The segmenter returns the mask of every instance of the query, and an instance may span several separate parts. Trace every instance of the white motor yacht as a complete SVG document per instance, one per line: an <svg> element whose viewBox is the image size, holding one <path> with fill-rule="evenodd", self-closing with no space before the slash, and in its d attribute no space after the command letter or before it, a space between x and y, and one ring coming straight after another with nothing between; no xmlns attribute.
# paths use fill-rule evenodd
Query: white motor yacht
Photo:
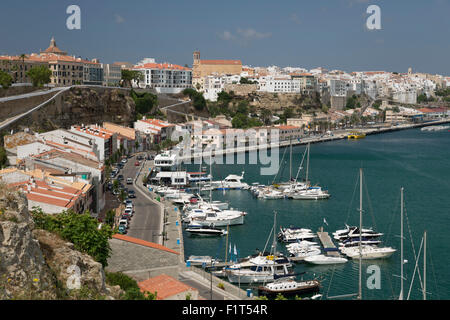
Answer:
<svg viewBox="0 0 450 320"><path fill-rule="evenodd" d="M248 184L244 182L240 181L242 180L244 176L244 172L242 172L241 176L235 175L228 175L224 180L218 181L212 181L211 184L212 187L217 190L241 189L248 189L250 188Z"/></svg>
<svg viewBox="0 0 450 320"><path fill-rule="evenodd" d="M271 282L278 278L292 275L292 271L291 269L292 265L286 257L278 257L270 255L268 256L258 255L258 256L241 263L235 264L225 269L229 282L234 283L244 283Z"/></svg>
<svg viewBox="0 0 450 320"><path fill-rule="evenodd" d="M359 246L341 248L341 252L350 258L355 259L360 259L360 255L363 260L376 259L389 258L397 250L390 247L378 247L374 246L362 245L361 248L361 255L360 253Z"/></svg>
<svg viewBox="0 0 450 320"><path fill-rule="evenodd" d="M309 187L308 189L291 193L288 197L295 200L315 200L326 199L330 197L330 194L326 191L321 189L323 188L320 187Z"/></svg>
<svg viewBox="0 0 450 320"><path fill-rule="evenodd" d="M345 258L341 257L329 256L321 254L319 255L315 255L304 258L304 261L313 264L320 265L335 264L339 264L346 263L348 260Z"/></svg>
<svg viewBox="0 0 450 320"><path fill-rule="evenodd" d="M218 227L223 227L231 225L240 225L244 223L244 217L246 213L242 211L232 210L215 210L209 209L205 211L206 215L199 217L190 217L190 223L199 225L203 226Z"/></svg>

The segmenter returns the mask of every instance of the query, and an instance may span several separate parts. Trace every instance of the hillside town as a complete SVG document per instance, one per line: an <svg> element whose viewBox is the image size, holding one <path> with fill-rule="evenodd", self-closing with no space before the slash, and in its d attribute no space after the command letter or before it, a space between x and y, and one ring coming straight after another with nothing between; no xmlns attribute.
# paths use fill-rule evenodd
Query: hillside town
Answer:
<svg viewBox="0 0 450 320"><path fill-rule="evenodd" d="M278 147L348 138L352 133L367 134L447 122L450 115L449 101L450 76L415 73L411 67L405 73L393 71L349 71L273 66L263 67L244 65L241 60L202 59L198 50L193 53L192 66L157 61L150 57L135 63L123 62L103 63L97 58L91 60L67 53L58 47L55 39L51 38L49 47L41 52L12 56L0 55L0 72L9 76L10 82L2 85L5 90L34 87L36 80L29 71L38 68L49 69L49 78L38 88L44 92L77 88L117 90L128 90L124 95L152 94L158 102L168 99L168 104L148 107L153 111L138 115L137 108L132 111L134 120L124 125L103 120L98 123L73 123L69 126L45 130L35 130L23 125L14 127L15 118L2 123L4 158L0 170L1 183L24 194L29 208L39 208L46 213L55 215L68 210L78 213L87 212L101 223L109 222L116 232L111 241L113 249L111 264L119 271L131 274L141 266L122 267L135 258L121 252L125 246L144 246L148 253L180 254L182 246L175 206L156 194L151 188L156 183L181 188L189 188L196 175L207 176L206 172L189 172L185 170L171 170L180 163L166 162L174 157L188 161L205 151L224 151L215 155L225 155L228 148L242 147L241 151L249 151L250 140L255 139L260 145L271 146L273 135L277 136ZM178 271L156 272L167 265L142 266L147 271L135 277L143 291L159 291L159 298L164 297L164 283L178 283L179 292L167 293L166 297L183 300L187 295L196 298L207 295L188 285L180 285ZM158 216L157 225L138 226L132 222L144 214L151 205L152 212ZM173 232L168 242L164 219L172 214ZM233 114L225 112L210 112L209 106L233 110ZM197 109L195 98L202 95L205 103ZM0 97L0 106L9 103L11 96ZM142 227L153 230L153 234L139 235ZM308 99L305 105L295 104L295 99ZM170 257L171 267L178 264L177 258ZM268 108L263 99L274 101ZM251 130L251 137L242 130Z"/></svg>

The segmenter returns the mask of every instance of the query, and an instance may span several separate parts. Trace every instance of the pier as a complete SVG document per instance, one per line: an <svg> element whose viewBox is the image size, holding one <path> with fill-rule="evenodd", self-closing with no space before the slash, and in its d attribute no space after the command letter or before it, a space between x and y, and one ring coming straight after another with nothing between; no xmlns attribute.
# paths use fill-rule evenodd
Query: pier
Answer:
<svg viewBox="0 0 450 320"><path fill-rule="evenodd" d="M328 233L323 231L323 226L317 233L317 234L327 256L328 255L329 256L340 257L340 254L338 248L336 247Z"/></svg>

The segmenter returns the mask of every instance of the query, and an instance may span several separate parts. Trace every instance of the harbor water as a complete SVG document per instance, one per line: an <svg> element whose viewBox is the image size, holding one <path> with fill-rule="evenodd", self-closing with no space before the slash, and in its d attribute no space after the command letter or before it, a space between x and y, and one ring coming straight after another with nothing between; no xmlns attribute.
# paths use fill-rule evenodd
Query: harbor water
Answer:
<svg viewBox="0 0 450 320"><path fill-rule="evenodd" d="M423 233L427 230L427 299L450 299L450 274L447 269L450 264L450 135L449 131L423 132L420 128L369 136L359 140L341 140L310 145L309 181L327 189L332 196L326 200L292 200L288 199L270 200L257 199L247 190L212 191L213 200L228 201L231 207L248 212L243 225L229 227L228 242L234 251L235 245L240 258L254 254L256 249L263 250L273 226L274 211L277 211L277 228L293 226L312 229L315 233L322 226L329 234L348 225L359 225L359 167L363 168L364 175L363 192L363 227L372 227L383 234L381 246L393 246L397 250L390 258L382 260L365 260L362 264L362 277L363 299L397 299L400 292L400 188L404 187L405 210L404 229L404 258L408 261L405 265L404 297L408 296L415 264L414 252L418 253ZM306 272L304 278L321 277L323 298L354 293L358 293L358 260L349 260L346 264L320 266L308 265L304 262L295 264L296 273ZM184 232L184 248L186 258L191 255L207 255L224 260L226 252L226 237L205 238L190 236ZM260 175L260 164L212 164L213 180L220 180L231 174L245 172L243 181L249 183L271 184L275 176ZM290 175L289 146L286 154L284 149L279 149L280 169L276 181L288 181ZM296 174L307 146L294 146L292 150L292 175ZM422 291L417 273L410 291L410 299L422 299ZM378 266L380 271L380 282L373 282L373 265ZM423 258L420 257L418 267L423 281ZM285 245L279 242L276 249L287 254ZM198 165L187 165L187 170L198 171ZM305 168L300 173L300 177L305 177ZM266 249L270 250L271 238Z"/></svg>

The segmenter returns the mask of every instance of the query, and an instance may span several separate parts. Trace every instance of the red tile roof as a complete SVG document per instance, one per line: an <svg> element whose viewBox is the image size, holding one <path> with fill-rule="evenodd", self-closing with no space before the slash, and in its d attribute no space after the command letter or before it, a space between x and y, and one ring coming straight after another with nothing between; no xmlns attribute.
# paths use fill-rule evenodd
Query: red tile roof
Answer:
<svg viewBox="0 0 450 320"><path fill-rule="evenodd" d="M174 250L168 248L159 244L154 243L135 238L124 235L116 234L112 236L112 238L125 241L144 246L154 248L156 249L165 251L179 255L180 253Z"/></svg>
<svg viewBox="0 0 450 320"><path fill-rule="evenodd" d="M140 282L138 284L142 292L148 291L148 292L152 293L156 292L157 300L163 300L172 296L185 292L189 290L193 291L197 291L197 289L191 287L165 274L160 275Z"/></svg>
<svg viewBox="0 0 450 320"><path fill-rule="evenodd" d="M242 65L242 64L241 60L200 60L201 62L201 64L206 65L208 64L213 65Z"/></svg>

